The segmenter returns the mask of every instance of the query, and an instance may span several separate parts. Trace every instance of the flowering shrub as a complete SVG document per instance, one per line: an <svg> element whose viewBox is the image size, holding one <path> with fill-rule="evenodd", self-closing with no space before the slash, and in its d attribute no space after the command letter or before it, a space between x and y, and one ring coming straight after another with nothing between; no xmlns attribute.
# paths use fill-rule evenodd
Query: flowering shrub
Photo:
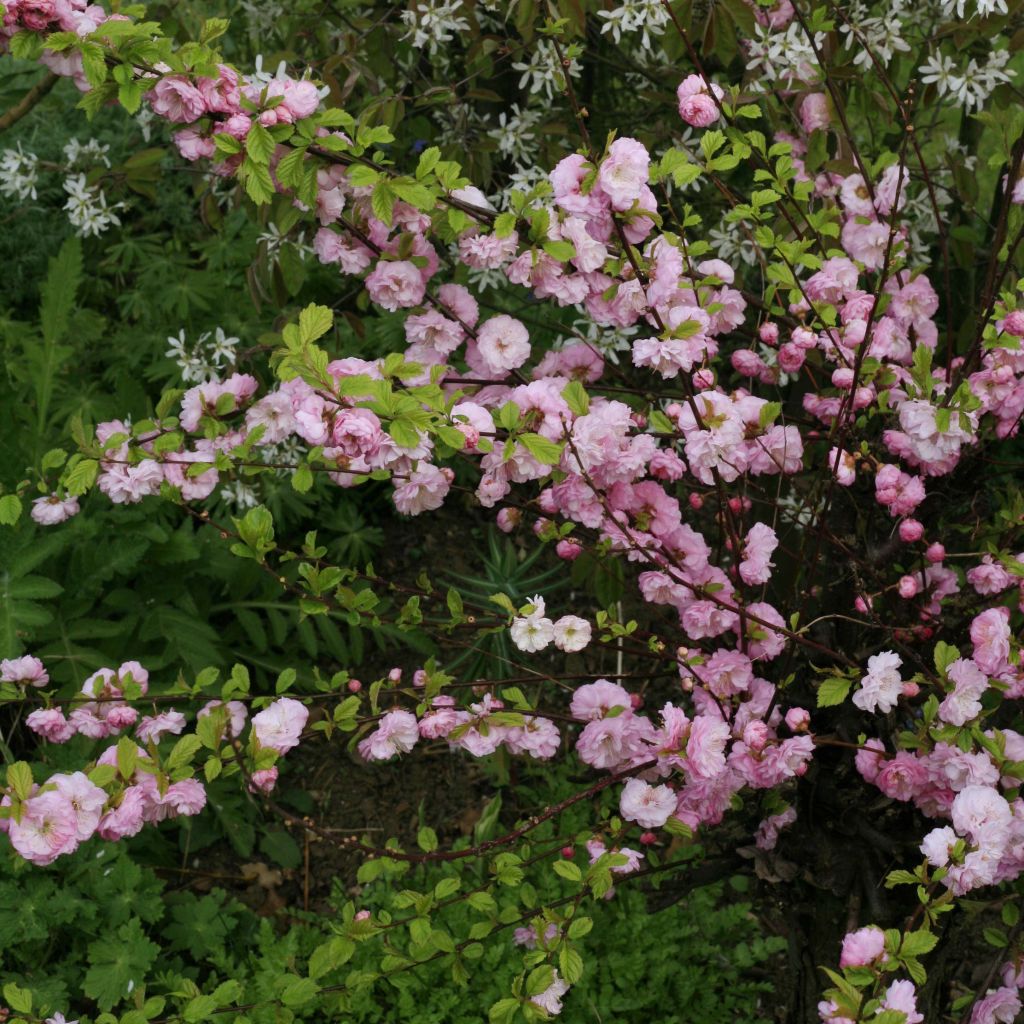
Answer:
<svg viewBox="0 0 1024 1024"><path fill-rule="evenodd" d="M440 145L401 151L384 119L342 110L327 79L235 67L212 45L228 26L215 19L180 47L138 12L42 0L7 2L2 29L9 53L75 79L90 115L112 102L168 125L180 158L242 189L256 217L263 206L358 298L400 327L401 337L378 359L351 354L352 325L321 302L287 310L244 363L231 344L208 356L171 344L189 387L166 392L147 417L84 423L0 501L4 522L53 528L105 506L170 505L221 539L309 620L332 615L353 626L434 635L441 655L362 683L349 671L281 672L271 694L254 691L248 669L192 672L155 688L139 660L99 669L70 691L50 686L48 661L21 650L2 662L0 698L25 709L24 726L47 744L94 741L67 771L9 764L2 822L13 851L36 867L50 865L96 835L108 843L204 810L207 784L230 778L292 825L276 791L291 752L312 734L345 734L363 762L399 761L425 745L498 764L576 758L586 779L569 797L525 809L506 832L468 845L446 844L424 823L416 850L302 822L308 833L366 856L360 881L398 876L412 864L481 860L488 875L470 891L455 874L393 903L407 918L346 904L336 929L260 1005L300 1007L440 959L464 982L491 932L516 926L523 968L488 1012L493 1023L556 1017L584 976L589 902L632 880L687 864L672 854L696 839L742 853L766 880L793 878L786 835L836 843L820 825L815 793L857 788L836 818L891 857L857 886L850 929L812 947L826 974L819 1019L904 1024L969 1008L972 1022L1011 1021L1020 1010L1018 879L1024 866L1024 731L1019 720L1022 498L992 467L1013 467L1024 397L1022 120L1011 104L1013 17L1003 4L859 5L734 4L709 19L702 46L679 4L624 4L593 14L601 35L639 34L635 54L650 55L653 35L674 38L686 73L646 72L672 124L660 135L614 123L605 137L576 87L587 61L586 25L524 4L522 86L549 102L559 93L576 134L548 168L531 163L537 111L511 106L495 136L498 152L523 173L494 201ZM431 565L402 580L331 558L315 513L349 490L379 486L402 517L476 515L546 551L595 602L560 593L473 592ZM991 911L980 930L1002 953L978 988L926 989L928 958L968 897ZM297 494L314 498L305 540L285 544L268 504L237 501L238 483L283 471ZM473 28L461 3L429 3L401 12L412 47L431 54ZM564 883L564 895L497 914L493 891L516 886L539 859ZM454 656L499 633L507 651L485 676L460 677ZM580 803L595 808L588 826L541 850L535 832ZM463 898L485 918L457 938L435 922L437 911ZM181 1007L186 1020L230 1009L236 994L219 989ZM359 943L382 938L383 957L372 971L345 970ZM16 988L10 1007L31 1020L32 998Z"/></svg>

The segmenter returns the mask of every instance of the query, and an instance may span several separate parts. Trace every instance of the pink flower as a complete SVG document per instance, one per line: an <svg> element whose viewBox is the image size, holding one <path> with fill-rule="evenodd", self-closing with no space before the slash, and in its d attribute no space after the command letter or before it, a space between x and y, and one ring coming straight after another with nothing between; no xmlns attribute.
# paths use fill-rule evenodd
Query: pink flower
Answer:
<svg viewBox="0 0 1024 1024"><path fill-rule="evenodd" d="M580 721L593 721L603 718L612 708L620 708L629 713L631 706L629 693L621 686L599 678L596 682L576 687L570 706L570 711L573 717Z"/></svg>
<svg viewBox="0 0 1024 1024"><path fill-rule="evenodd" d="M27 727L50 742L57 743L67 742L75 733L75 728L67 720L62 710L55 708L45 709L41 708L33 711L25 719Z"/></svg>
<svg viewBox="0 0 1024 1024"><path fill-rule="evenodd" d="M173 122L190 123L199 119L205 111L206 107L203 96L199 89L183 76L165 76L159 80L148 95L154 113Z"/></svg>
<svg viewBox="0 0 1024 1024"><path fill-rule="evenodd" d="M236 738L242 735L248 716L248 710L243 702L237 701L229 701L225 704L219 700L210 700L197 714L197 720L216 713L223 716L226 723L226 732L229 737Z"/></svg>
<svg viewBox="0 0 1024 1024"><path fill-rule="evenodd" d="M34 499L31 512L31 517L36 523L46 526L57 525L66 521L80 511L78 499L74 497L60 498L56 493Z"/></svg>
<svg viewBox="0 0 1024 1024"><path fill-rule="evenodd" d="M441 506L449 490L454 475L451 469L441 469L429 463L421 462L416 470L412 472L402 481L396 480L393 498L397 510L403 514L415 516L425 511L435 510Z"/></svg>
<svg viewBox="0 0 1024 1024"><path fill-rule="evenodd" d="M698 778L705 779L712 778L725 770L726 762L724 751L731 732L728 724L721 719L708 715L698 715L693 721L686 750L687 756L687 764L691 773Z"/></svg>
<svg viewBox="0 0 1024 1024"><path fill-rule="evenodd" d="M647 149L637 140L627 137L620 137L613 142L600 166L597 177L597 185L606 196L615 210L624 211L630 209L634 203L641 198L643 188L647 184L650 158Z"/></svg>
<svg viewBox="0 0 1024 1024"><path fill-rule="evenodd" d="M207 800L206 792L202 784L194 778L180 780L170 785L161 799L161 805L172 811L177 815L190 816L197 814L205 807Z"/></svg>
<svg viewBox="0 0 1024 1024"><path fill-rule="evenodd" d="M954 690L946 696L939 707L938 714L942 720L956 726L961 727L976 718L983 711L979 698L988 688L988 679L973 660L960 658L953 662L948 669L948 677L954 684Z"/></svg>
<svg viewBox="0 0 1024 1024"><path fill-rule="evenodd" d="M166 733L177 735L182 732L186 724L186 720L184 715L174 710L167 710L156 715L142 718L137 727L135 734L137 738L143 742L157 742Z"/></svg>
<svg viewBox="0 0 1024 1024"><path fill-rule="evenodd" d="M654 828L662 826L675 811L677 802L676 794L666 785L652 786L640 779L632 778L627 781L620 795L620 812L626 820L633 821L644 828Z"/></svg>
<svg viewBox="0 0 1024 1024"><path fill-rule="evenodd" d="M380 720L377 729L358 744L359 753L366 761L376 761L387 760L398 754L409 752L419 739L419 732L415 715L405 710L394 710L384 714Z"/></svg>
<svg viewBox="0 0 1024 1024"><path fill-rule="evenodd" d="M1002 986L989 992L974 1004L969 1024L1015 1024L1022 1007L1019 991L1016 987Z"/></svg>
<svg viewBox="0 0 1024 1024"><path fill-rule="evenodd" d="M313 83L307 80L299 81L289 81L285 82L284 97L281 106L288 110L294 120L299 120L310 116L316 111L320 101L319 91Z"/></svg>
<svg viewBox="0 0 1024 1024"><path fill-rule="evenodd" d="M90 838L97 829L103 808L107 801L107 795L105 791L91 782L83 772L79 771L69 775L56 775L51 777L50 782L56 786L58 792L70 802L75 817L77 842L83 842Z"/></svg>
<svg viewBox="0 0 1024 1024"><path fill-rule="evenodd" d="M843 940L840 961L840 967L857 967L870 965L879 961L884 956L885 934L879 927L869 926L847 934Z"/></svg>
<svg viewBox="0 0 1024 1024"><path fill-rule="evenodd" d="M484 322L479 329L477 336L477 350L490 372L496 374L515 369L523 365L529 357L531 349L527 328L518 320L504 314L500 314Z"/></svg>
<svg viewBox="0 0 1024 1024"><path fill-rule="evenodd" d="M548 719L542 717L526 715L524 726L509 728L504 738L505 745L514 754L527 754L537 759L549 759L557 753L561 743L561 735L556 725Z"/></svg>
<svg viewBox="0 0 1024 1024"><path fill-rule="evenodd" d="M44 687L49 681L49 676L42 662L37 657L26 655L13 659L5 659L0 662L0 681L30 685L37 687Z"/></svg>
<svg viewBox="0 0 1024 1024"><path fill-rule="evenodd" d="M103 838L109 841L135 835L141 830L144 820L144 816L148 803L148 798L142 786L136 785L126 789L122 795L120 804L102 816L97 833Z"/></svg>
<svg viewBox="0 0 1024 1024"><path fill-rule="evenodd" d="M257 792L266 794L272 792L276 785L279 773L277 766L273 766L267 769L261 769L252 773L248 787L251 792Z"/></svg>
<svg viewBox="0 0 1024 1024"><path fill-rule="evenodd" d="M364 281L371 300L389 312L394 312L401 308L407 308L419 305L423 300L425 293L425 282L418 268L412 262L404 260L396 261L380 260Z"/></svg>
<svg viewBox="0 0 1024 1024"><path fill-rule="evenodd" d="M775 531L765 523L755 523L748 532L743 551L743 560L739 566L739 573L744 582L750 585L765 584L770 578L773 565L770 559L779 542Z"/></svg>
<svg viewBox="0 0 1024 1024"><path fill-rule="evenodd" d="M973 646L973 659L981 669L991 675L995 675L1002 671L1009 659L1010 649L1009 609L1005 607L988 609L975 617L970 626L970 635Z"/></svg>
<svg viewBox="0 0 1024 1024"><path fill-rule="evenodd" d="M910 980L896 980L889 985L882 1002L882 1007L886 1010L901 1012L905 1015L904 1024L922 1024L924 1016L917 1011L915 986Z"/></svg>
<svg viewBox="0 0 1024 1024"><path fill-rule="evenodd" d="M708 83L699 75L693 74L684 79L677 88L678 109L681 118L689 125L700 128L708 127L718 119L720 111L714 97L720 100L725 95L721 87L713 84L709 87Z"/></svg>
<svg viewBox="0 0 1024 1024"><path fill-rule="evenodd" d="M831 121L831 115L828 97L823 93L811 93L804 98L799 107L799 113L801 124L805 132L809 133L818 130L828 128Z"/></svg>
<svg viewBox="0 0 1024 1024"><path fill-rule="evenodd" d="M60 855L73 852L78 844L78 817L70 800L58 791L47 791L31 797L23 803L19 821L13 818L9 820L8 835L15 850L25 859L39 866L50 864Z"/></svg>
<svg viewBox="0 0 1024 1024"><path fill-rule="evenodd" d="M278 700L252 717L252 729L260 748L270 748L283 755L298 745L302 731L309 717L308 709L297 700L285 697Z"/></svg>

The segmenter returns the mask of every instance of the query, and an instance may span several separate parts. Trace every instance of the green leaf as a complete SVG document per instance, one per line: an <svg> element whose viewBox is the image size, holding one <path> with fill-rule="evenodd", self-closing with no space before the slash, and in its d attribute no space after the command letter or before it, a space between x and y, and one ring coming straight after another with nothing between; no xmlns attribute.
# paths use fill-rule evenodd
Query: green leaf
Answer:
<svg viewBox="0 0 1024 1024"><path fill-rule="evenodd" d="M817 707L827 707L841 704L846 700L852 685L852 681L841 677L832 677L822 682L817 691Z"/></svg>
<svg viewBox="0 0 1024 1024"><path fill-rule="evenodd" d="M302 852L297 842L287 831L277 829L268 831L260 839L259 848L270 860L284 868L291 870L297 869L302 864Z"/></svg>
<svg viewBox="0 0 1024 1024"><path fill-rule="evenodd" d="M584 971L583 959L578 952L566 944L559 953L559 970L562 977L568 984L575 984L582 978Z"/></svg>
<svg viewBox="0 0 1024 1024"><path fill-rule="evenodd" d="M382 180L375 185L371 196L371 207L374 216L389 227L392 225L393 208L398 196L387 181Z"/></svg>
<svg viewBox="0 0 1024 1024"><path fill-rule="evenodd" d="M519 443L539 462L543 465L552 466L556 465L560 460L563 448L563 443L554 442L536 433L528 432L518 436Z"/></svg>
<svg viewBox="0 0 1024 1024"><path fill-rule="evenodd" d="M553 866L555 873L564 878L571 881L580 881L582 878L582 872L578 865L569 860L562 859L555 862Z"/></svg>
<svg viewBox="0 0 1024 1024"><path fill-rule="evenodd" d="M19 799L25 800L30 796L33 784L31 768L26 762L19 761L7 766L6 773L7 785Z"/></svg>
<svg viewBox="0 0 1024 1024"><path fill-rule="evenodd" d="M960 651L956 647L939 640L936 645L933 654L933 659L936 670L944 676L951 664L960 658Z"/></svg>
<svg viewBox="0 0 1024 1024"><path fill-rule="evenodd" d="M138 745L129 737L123 736L118 740L116 751L117 768L123 780L128 780L134 775L138 759Z"/></svg>
<svg viewBox="0 0 1024 1024"><path fill-rule="evenodd" d="M275 148L275 142L270 132L257 121L253 121L245 140L245 148L252 160L259 164L268 165Z"/></svg>
<svg viewBox="0 0 1024 1024"><path fill-rule="evenodd" d="M421 178L426 177L435 167L440 159L441 154L439 148L435 146L431 146L423 151L420 156L416 171L416 177Z"/></svg>
<svg viewBox="0 0 1024 1024"><path fill-rule="evenodd" d="M312 979L292 976L281 993L281 1000L285 1006L294 1007L303 1005L313 1000L319 991L319 985Z"/></svg>
<svg viewBox="0 0 1024 1024"><path fill-rule="evenodd" d="M421 827L417 834L417 844L422 851L428 853L435 851L438 847L438 840L436 832L428 826Z"/></svg>
<svg viewBox="0 0 1024 1024"><path fill-rule="evenodd" d="M586 415L589 411L590 400L589 395L581 382L577 380L571 380L562 391L562 396L573 413L579 416Z"/></svg>
<svg viewBox="0 0 1024 1024"><path fill-rule="evenodd" d="M351 958L355 951L355 943L350 939L340 936L331 939L317 947L309 957L308 971L309 977L315 980L343 965Z"/></svg>
<svg viewBox="0 0 1024 1024"><path fill-rule="evenodd" d="M0 500L0 525L14 525L20 517L22 512L22 504L20 499L15 495L4 495Z"/></svg>
<svg viewBox="0 0 1024 1024"><path fill-rule="evenodd" d="M302 310L300 314L299 325L300 335L303 342L308 343L316 340L324 335L332 328L334 321L334 315L330 308L322 305L311 304Z"/></svg>
<svg viewBox="0 0 1024 1024"><path fill-rule="evenodd" d="M32 994L29 990L20 988L14 982L3 985L3 992L4 998L10 1008L16 1012L27 1014L31 1012L32 1008Z"/></svg>
<svg viewBox="0 0 1024 1024"><path fill-rule="evenodd" d="M188 765L196 752L201 748L201 742L199 737L193 734L189 734L182 737L176 742L169 755L165 767L169 771Z"/></svg>
<svg viewBox="0 0 1024 1024"><path fill-rule="evenodd" d="M905 934L899 950L900 956L919 956L929 952L938 944L938 937L926 929L922 929Z"/></svg>
<svg viewBox="0 0 1024 1024"><path fill-rule="evenodd" d="M115 934L93 942L88 948L89 967L83 985L86 995L95 1000L101 1011L107 1011L129 995L131 990L142 986L161 949L146 938L138 918L132 918L120 927Z"/></svg>

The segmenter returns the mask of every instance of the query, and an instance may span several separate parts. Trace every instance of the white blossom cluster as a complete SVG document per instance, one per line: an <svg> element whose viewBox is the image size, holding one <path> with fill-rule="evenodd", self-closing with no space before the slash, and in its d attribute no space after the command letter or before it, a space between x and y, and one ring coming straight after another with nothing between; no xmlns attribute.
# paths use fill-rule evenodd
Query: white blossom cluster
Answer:
<svg viewBox="0 0 1024 1024"><path fill-rule="evenodd" d="M219 325L213 333L204 331L192 345L187 341L185 329L181 329L177 336L169 336L167 340L169 347L165 354L177 363L183 382L194 384L205 383L219 380L222 372L236 363L236 350L239 343L239 337L228 336Z"/></svg>
<svg viewBox="0 0 1024 1024"><path fill-rule="evenodd" d="M5 149L0 155L0 192L7 197L24 201L37 198L38 172L38 158L36 154L24 151L19 142L16 147Z"/></svg>

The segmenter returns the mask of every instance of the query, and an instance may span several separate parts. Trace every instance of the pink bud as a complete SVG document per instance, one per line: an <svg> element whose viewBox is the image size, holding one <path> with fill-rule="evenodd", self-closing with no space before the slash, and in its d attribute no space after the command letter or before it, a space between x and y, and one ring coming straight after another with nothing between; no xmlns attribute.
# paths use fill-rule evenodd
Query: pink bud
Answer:
<svg viewBox="0 0 1024 1024"><path fill-rule="evenodd" d="M807 731L810 723L810 716L807 710L799 707L795 707L788 710L785 716L785 721L790 730L794 732L803 732Z"/></svg>
<svg viewBox="0 0 1024 1024"><path fill-rule="evenodd" d="M562 857L566 859L572 859L575 854L575 849L572 845L567 845L562 848L560 852Z"/></svg>
<svg viewBox="0 0 1024 1024"><path fill-rule="evenodd" d="M583 551L582 545L576 540L570 538L566 538L559 541L556 546L556 553L558 557L564 560L571 561L575 560Z"/></svg>
<svg viewBox="0 0 1024 1024"><path fill-rule="evenodd" d="M1024 337L1024 310L1016 310L1009 313L1004 320L1002 328L1005 332L1018 337Z"/></svg>
<svg viewBox="0 0 1024 1024"><path fill-rule="evenodd" d="M392 683L397 684L401 682L402 678L402 669L399 667L393 667L388 674L388 678Z"/></svg>
<svg viewBox="0 0 1024 1024"><path fill-rule="evenodd" d="M371 917L370 911L366 910L360 910L355 914L354 919L360 921L369 920Z"/></svg>
<svg viewBox="0 0 1024 1024"><path fill-rule="evenodd" d="M742 501L737 497L733 497L729 499L728 504L730 509L734 514L738 514L742 509Z"/></svg>
<svg viewBox="0 0 1024 1024"><path fill-rule="evenodd" d="M417 688L423 688L426 686L427 678L427 672L422 669L418 669L414 672L413 679L413 686Z"/></svg>
<svg viewBox="0 0 1024 1024"><path fill-rule="evenodd" d="M903 696L907 698L912 698L918 695L920 691L919 685L911 681L907 681L903 683L901 690Z"/></svg>
<svg viewBox="0 0 1024 1024"><path fill-rule="evenodd" d="M630 696L631 707L635 710L639 709L643 704L643 699L639 693L632 693Z"/></svg>
<svg viewBox="0 0 1024 1024"><path fill-rule="evenodd" d="M634 412L629 415L631 420L638 430L642 430L646 428L647 424L647 418L642 414L638 412Z"/></svg>
<svg viewBox="0 0 1024 1024"><path fill-rule="evenodd" d="M523 515L519 509L509 508L502 508L498 513L496 520L498 528L506 533L511 533L519 524Z"/></svg>
<svg viewBox="0 0 1024 1024"><path fill-rule="evenodd" d="M639 842L643 845L652 845L657 842L657 837L655 833L648 831L644 831L639 838Z"/></svg>
<svg viewBox="0 0 1024 1024"><path fill-rule="evenodd" d="M768 345L774 346L778 344L779 330L777 324L770 322L765 322L758 328L758 334L761 341Z"/></svg>
<svg viewBox="0 0 1024 1024"><path fill-rule="evenodd" d="M702 509L704 501L703 496L695 492L691 492L688 497L688 502L691 508L696 511Z"/></svg>
<svg viewBox="0 0 1024 1024"><path fill-rule="evenodd" d="M362 688L362 684L360 680L356 679L350 679L347 684L347 689L352 693L358 693Z"/></svg>
<svg viewBox="0 0 1024 1024"><path fill-rule="evenodd" d="M853 403L853 409L858 410L869 406L875 401L875 393L871 387L861 386L854 391Z"/></svg>
<svg viewBox="0 0 1024 1024"><path fill-rule="evenodd" d="M532 530L535 535L540 535L550 523L549 519L542 517L538 517L532 525Z"/></svg>
<svg viewBox="0 0 1024 1024"><path fill-rule="evenodd" d="M804 363L806 358L805 351L800 347L792 342L787 342L781 346L778 352L778 363L780 368L787 373L794 373L800 370Z"/></svg>
<svg viewBox="0 0 1024 1024"><path fill-rule="evenodd" d="M771 736L771 732L768 726L762 720L755 720L748 723L743 730L743 741L753 752L757 753L763 750Z"/></svg>
<svg viewBox="0 0 1024 1024"><path fill-rule="evenodd" d="M917 595L920 589L918 580L915 576L905 575L899 580L898 587L898 591L901 598L906 599L910 599Z"/></svg>
<svg viewBox="0 0 1024 1024"><path fill-rule="evenodd" d="M912 518L906 518L900 522L898 530L900 538L905 542L910 543L920 540L924 532L924 527L920 522Z"/></svg>
<svg viewBox="0 0 1024 1024"><path fill-rule="evenodd" d="M849 368L841 367L833 371L831 378L832 383L835 387L846 391L852 387L855 377L853 369Z"/></svg>
<svg viewBox="0 0 1024 1024"><path fill-rule="evenodd" d="M694 387L698 390L703 391L714 387L715 379L713 371L707 368L703 368L696 371L693 375L692 379Z"/></svg>
<svg viewBox="0 0 1024 1024"><path fill-rule="evenodd" d="M934 563L939 563L943 561L946 555L944 545L940 542L934 542L927 547L925 554L928 561Z"/></svg>
<svg viewBox="0 0 1024 1024"><path fill-rule="evenodd" d="M855 598L854 607L860 613L865 614L870 610L870 602L860 595Z"/></svg>

